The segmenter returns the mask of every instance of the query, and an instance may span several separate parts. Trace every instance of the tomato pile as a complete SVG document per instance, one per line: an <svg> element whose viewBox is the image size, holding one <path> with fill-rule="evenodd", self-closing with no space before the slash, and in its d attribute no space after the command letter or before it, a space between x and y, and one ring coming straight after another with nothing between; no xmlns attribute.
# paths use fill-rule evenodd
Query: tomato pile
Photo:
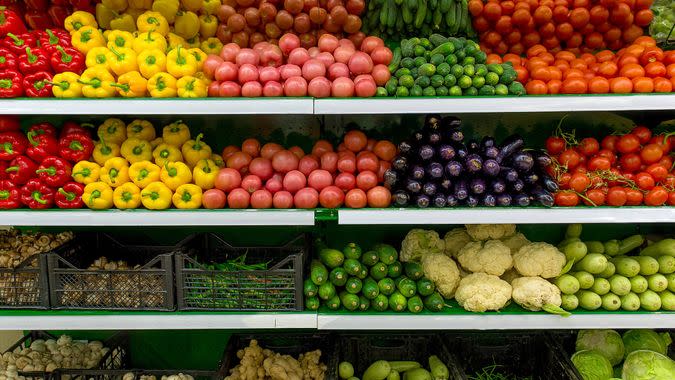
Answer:
<svg viewBox="0 0 675 380"><path fill-rule="evenodd" d="M604 49L618 50L644 34L643 27L647 27L653 19L653 12L649 9L654 0L522 0L508 1L488 0L486 4L481 0L471 0L468 4L470 12L473 16L473 26L480 35L482 49L487 53L505 54L508 52L520 55L530 47L540 44L555 52L564 48L571 49L575 53L588 52Z"/></svg>
<svg viewBox="0 0 675 380"><path fill-rule="evenodd" d="M636 38L634 43L616 52L605 50L593 54L587 53L577 55L567 49L554 54L541 45L535 45L528 49L526 58L509 53L502 57L492 54L488 56L488 63L512 62L518 74L518 80L525 85L527 93L532 95L551 94L569 94L636 93L670 93L675 85L675 51L664 51L657 46L653 38L646 36Z"/></svg>
<svg viewBox="0 0 675 380"><path fill-rule="evenodd" d="M622 135L607 135L600 141L592 137L586 137L577 143L573 134L559 132L546 140L546 150L558 163L551 168L551 174L558 180L561 190L555 194L555 204L559 206L575 206L582 202L587 205L631 206L644 205L650 206L675 205L675 171L672 170L673 164L672 154L675 147L675 139L668 134L653 135L650 129L644 126L635 126L630 133Z"/></svg>

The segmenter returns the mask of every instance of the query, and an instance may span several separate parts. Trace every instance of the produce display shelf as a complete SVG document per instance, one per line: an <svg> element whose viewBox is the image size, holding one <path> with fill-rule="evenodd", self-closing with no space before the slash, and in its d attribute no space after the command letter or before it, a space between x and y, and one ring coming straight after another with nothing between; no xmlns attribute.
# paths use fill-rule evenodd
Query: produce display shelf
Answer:
<svg viewBox="0 0 675 380"><path fill-rule="evenodd" d="M252 209L244 210L172 210L158 211L136 210L107 210L103 211L81 210L59 210L55 209L42 211L28 210L20 210L0 211L0 225L13 226L63 226L67 227L96 226L237 226L309 226L314 225L314 211L308 210L256 210Z"/></svg>
<svg viewBox="0 0 675 380"><path fill-rule="evenodd" d="M522 208L475 208L433 209L406 209L402 208L380 209L342 209L338 211L338 223L345 225L363 225L367 224L384 225L478 224L504 223L523 224L555 224L578 223L671 223L675 222L675 207L637 207L612 207L538 208L534 207Z"/></svg>

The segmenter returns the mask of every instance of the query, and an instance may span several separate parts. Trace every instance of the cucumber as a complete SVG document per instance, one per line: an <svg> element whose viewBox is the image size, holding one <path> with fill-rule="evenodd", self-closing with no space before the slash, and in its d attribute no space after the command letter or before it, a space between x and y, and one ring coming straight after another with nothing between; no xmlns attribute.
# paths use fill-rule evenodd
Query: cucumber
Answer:
<svg viewBox="0 0 675 380"><path fill-rule="evenodd" d="M418 6L415 16L414 23L414 27L417 28L421 28L422 24L424 23L427 12L427 0L420 0Z"/></svg>
<svg viewBox="0 0 675 380"><path fill-rule="evenodd" d="M360 260L362 264L366 265L366 266L370 267L376 264L379 260L378 253L372 250L370 251L364 252ZM397 83L393 85L396 87Z"/></svg>
<svg viewBox="0 0 675 380"><path fill-rule="evenodd" d="M393 28L395 25L398 11L394 0L387 0L385 5L389 7L388 13L387 24L386 24L388 28Z"/></svg>
<svg viewBox="0 0 675 380"><path fill-rule="evenodd" d="M404 4L401 11L404 23L406 24L410 24L413 22L414 18L413 14L409 7L408 8L407 3L404 3Z"/></svg>
<svg viewBox="0 0 675 380"><path fill-rule="evenodd" d="M345 257L343 253L334 249L327 248L319 250L319 258L322 263L329 268L335 268L340 266L343 264Z"/></svg>
<svg viewBox="0 0 675 380"><path fill-rule="evenodd" d="M379 281L380 280L386 277L388 272L388 266L383 263L379 262L370 268L370 274L374 279Z"/></svg>
<svg viewBox="0 0 675 380"><path fill-rule="evenodd" d="M422 278L424 274L423 269L421 264L414 262L408 262L404 264L404 268L406 276L413 280L418 280Z"/></svg>
<svg viewBox="0 0 675 380"><path fill-rule="evenodd" d="M320 306L320 300L316 297L311 296L305 298L305 306L307 310L317 310Z"/></svg>
<svg viewBox="0 0 675 380"><path fill-rule="evenodd" d="M336 292L336 288L329 282L327 282L319 286L318 294L320 298L324 300L328 300L335 296Z"/></svg>
<svg viewBox="0 0 675 380"><path fill-rule="evenodd" d="M392 370L388 376L387 376L386 380L401 380L399 372Z"/></svg>
<svg viewBox="0 0 675 380"><path fill-rule="evenodd" d="M360 292L362 288L363 284L361 280L359 278L355 277L350 277L345 285L345 288L349 293L356 294Z"/></svg>
<svg viewBox="0 0 675 380"><path fill-rule="evenodd" d="M389 71L390 72L394 72L398 69L402 56L401 49L400 47L396 47L393 52L393 57L391 62L388 67ZM358 253L358 257L352 257L358 259L359 259L361 254L361 252L360 247Z"/></svg>
<svg viewBox="0 0 675 380"><path fill-rule="evenodd" d="M370 307L370 300L362 295L360 295L359 298L360 303L359 306L359 310L362 311L367 311Z"/></svg>
<svg viewBox="0 0 675 380"><path fill-rule="evenodd" d="M403 278L397 285L397 288L399 292L407 298L412 297L416 294L417 290L415 282L412 280L407 278Z"/></svg>
<svg viewBox="0 0 675 380"><path fill-rule="evenodd" d="M415 313L419 313L423 311L424 307L423 301L418 295L411 297L408 301L407 307L410 312Z"/></svg>
<svg viewBox="0 0 675 380"><path fill-rule="evenodd" d="M441 35L442 34L435 33L430 36L429 39L433 46L435 48L446 42L447 42L447 38ZM443 0L441 0L441 5L443 2Z"/></svg>
<svg viewBox="0 0 675 380"><path fill-rule="evenodd" d="M453 36L454 35L458 34L460 31L460 25L462 17L462 7L461 0L455 0L454 13L455 14L454 19L454 24L450 26L450 32Z"/></svg>
<svg viewBox="0 0 675 380"><path fill-rule="evenodd" d="M379 281L378 280L378 284L379 292L384 295L387 296L392 295L396 288L395 281L390 278L385 278Z"/></svg>
<svg viewBox="0 0 675 380"><path fill-rule="evenodd" d="M330 299L326 301L326 306L331 310L337 310L340 308L341 304L340 298L337 294Z"/></svg>
<svg viewBox="0 0 675 380"><path fill-rule="evenodd" d="M460 9L459 27L459 31L462 33L466 33L469 23L468 4L468 0L461 0L459 7Z"/></svg>
<svg viewBox="0 0 675 380"><path fill-rule="evenodd" d="M377 282L372 278L369 277L364 280L363 285L361 291L364 296L368 299L373 299L377 297L379 295L380 291Z"/></svg>
<svg viewBox="0 0 675 380"><path fill-rule="evenodd" d="M367 368L362 377L362 380L384 380L388 376L391 371L391 368L388 362L384 360L380 360L373 363Z"/></svg>
<svg viewBox="0 0 675 380"><path fill-rule="evenodd" d="M396 250L393 246L386 244L378 244L375 248L379 258L379 260L385 264L389 265L395 262L398 258L398 254Z"/></svg>
<svg viewBox="0 0 675 380"><path fill-rule="evenodd" d="M403 380L432 380L431 373L425 369L423 368L418 368L411 370L404 373Z"/></svg>
<svg viewBox="0 0 675 380"><path fill-rule="evenodd" d="M410 10L414 10L418 8L418 0L406 0L406 5L407 3L408 8L410 8Z"/></svg>
<svg viewBox="0 0 675 380"><path fill-rule="evenodd" d="M444 309L445 301L443 298L438 292L434 292L434 293L424 298L424 304L427 309L433 312L438 312Z"/></svg>
<svg viewBox="0 0 675 380"><path fill-rule="evenodd" d="M405 372L416 368L421 368L421 364L419 362L413 361L390 361L389 363L392 370L393 371L401 372Z"/></svg>
<svg viewBox="0 0 675 380"><path fill-rule="evenodd" d="M397 261L387 267L387 275L391 278L395 278L393 279L400 277L403 271L403 267L401 263Z"/></svg>
<svg viewBox="0 0 675 380"><path fill-rule="evenodd" d="M386 0L385 1L381 8L379 16L379 25L382 26L386 26L388 17L389 8L387 4Z"/></svg>
<svg viewBox="0 0 675 380"><path fill-rule="evenodd" d="M444 14L448 12L450 10L451 6L452 0L440 0L439 3L439 7L440 11Z"/></svg>
<svg viewBox="0 0 675 380"><path fill-rule="evenodd" d="M386 311L388 308L388 297L382 294L379 294L375 299L371 300L371 306L377 311Z"/></svg>
<svg viewBox="0 0 675 380"><path fill-rule="evenodd" d="M602 242L598 241L587 241L583 243L585 243L587 247L587 252L590 253L601 253L601 254L605 253L605 248Z"/></svg>
<svg viewBox="0 0 675 380"><path fill-rule="evenodd" d="M435 355L429 357L428 361L431 374L434 380L448 380L450 375L448 367Z"/></svg>
<svg viewBox="0 0 675 380"><path fill-rule="evenodd" d="M343 253L345 258L350 259L354 259L359 260L361 257L362 251L360 247L355 243L349 243L343 248L342 253Z"/></svg>
<svg viewBox="0 0 675 380"><path fill-rule="evenodd" d="M455 52L455 47L453 43L448 41L438 46L431 51L431 56L438 54L443 55L441 56L446 56Z"/></svg>
<svg viewBox="0 0 675 380"><path fill-rule="evenodd" d="M438 0L428 0L428 6L429 10L435 10L438 6Z"/></svg>
<svg viewBox="0 0 675 380"><path fill-rule="evenodd" d="M337 286L343 286L345 285L348 278L348 275L344 268L340 267L339 267L332 269L329 275L330 282L334 285Z"/></svg>
<svg viewBox="0 0 675 380"><path fill-rule="evenodd" d="M439 30L443 20L443 14L440 9L441 8L436 8L433 13L432 18L432 25L434 30Z"/></svg>
<svg viewBox="0 0 675 380"><path fill-rule="evenodd" d="M395 292L389 296L389 303L390 307L393 311L400 312L405 311L407 307L407 301L406 297L402 294L397 291Z"/></svg>
<svg viewBox="0 0 675 380"><path fill-rule="evenodd" d="M313 297L317 295L318 291L318 286L311 281L311 279L305 279L303 283L303 292L305 296L309 297Z"/></svg>
<svg viewBox="0 0 675 380"><path fill-rule="evenodd" d="M419 279L416 284L417 288L417 292L422 296L428 296L434 293L435 289L435 285L432 281L427 278L422 277L424 278Z"/></svg>
<svg viewBox="0 0 675 380"><path fill-rule="evenodd" d="M340 300L343 306L348 310L353 311L359 308L360 302L359 298L357 295L348 293L349 292L342 291L344 292L340 292Z"/></svg>
<svg viewBox="0 0 675 380"><path fill-rule="evenodd" d="M343 362L339 363L338 370L338 374L340 378L341 379L346 380L354 376L354 370L353 365L349 362L344 361L346 362Z"/></svg>
<svg viewBox="0 0 675 380"><path fill-rule="evenodd" d="M327 282L328 278L328 272L324 265L318 260L315 259L311 261L310 268L310 279L317 285L321 285Z"/></svg>
<svg viewBox="0 0 675 380"><path fill-rule="evenodd" d="M344 267L348 274L354 276L355 276L360 273L362 269L362 265L361 264L358 260L354 259L348 259L344 261Z"/></svg>

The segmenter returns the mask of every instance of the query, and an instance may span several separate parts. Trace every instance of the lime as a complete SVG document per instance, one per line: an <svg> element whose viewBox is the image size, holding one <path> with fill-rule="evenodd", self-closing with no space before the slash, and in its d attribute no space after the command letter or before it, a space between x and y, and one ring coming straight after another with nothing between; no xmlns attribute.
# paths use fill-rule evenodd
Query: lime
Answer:
<svg viewBox="0 0 675 380"><path fill-rule="evenodd" d="M499 81L499 75L496 73L492 72L488 72L485 76L486 84L488 85L495 86Z"/></svg>
<svg viewBox="0 0 675 380"><path fill-rule="evenodd" d="M426 76L420 76L415 80L415 84L421 86L419 87L424 88L430 86L430 78Z"/></svg>
<svg viewBox="0 0 675 380"><path fill-rule="evenodd" d="M458 86L451 86L449 90L449 96L461 96L462 94L462 89Z"/></svg>
<svg viewBox="0 0 675 380"><path fill-rule="evenodd" d="M414 76L412 77L414 78L418 77L418 69L417 67L413 67L410 71L410 75Z"/></svg>
<svg viewBox="0 0 675 380"><path fill-rule="evenodd" d="M435 95L440 96L447 96L449 92L448 88L445 86L441 86L435 89L437 94Z"/></svg>
<svg viewBox="0 0 675 380"><path fill-rule="evenodd" d="M446 57L445 62L452 66L453 65L458 63L458 60L456 56L457 55L451 54L447 56Z"/></svg>
<svg viewBox="0 0 675 380"><path fill-rule="evenodd" d="M475 75L478 76L486 76L486 75L488 72L486 65L482 64L476 64L475 67L476 72Z"/></svg>
<svg viewBox="0 0 675 380"><path fill-rule="evenodd" d="M472 76L471 77L475 75L475 66L471 64L470 64L463 66L463 73L468 76Z"/></svg>
<svg viewBox="0 0 675 380"><path fill-rule="evenodd" d="M459 77L457 84L458 84L460 88L465 89L466 89L472 86L472 78L466 75L461 75L463 76Z"/></svg>
<svg viewBox="0 0 675 380"><path fill-rule="evenodd" d="M461 64L464 65L472 65L476 63L476 61L474 57L468 56L463 59Z"/></svg>
<svg viewBox="0 0 675 380"><path fill-rule="evenodd" d="M495 94L498 95L502 96L504 95L508 95L508 87L505 85L500 83L495 86Z"/></svg>
<svg viewBox="0 0 675 380"><path fill-rule="evenodd" d="M484 86L486 81L485 78L486 77L479 76L475 76L472 80L472 86L478 89Z"/></svg>
<svg viewBox="0 0 675 380"><path fill-rule="evenodd" d="M478 89L474 87L471 87L464 89L463 94L465 96L477 96L478 94Z"/></svg>
<svg viewBox="0 0 675 380"><path fill-rule="evenodd" d="M419 96L423 96L423 91L422 87L419 86L421 85L415 84L410 91L410 96L419 97Z"/></svg>
<svg viewBox="0 0 675 380"><path fill-rule="evenodd" d="M445 76L449 74L450 72L450 65L444 62L439 65L437 65L436 69L436 73L440 75Z"/></svg>
<svg viewBox="0 0 675 380"><path fill-rule="evenodd" d="M462 76L464 74L464 70L463 66L456 64L451 67L451 71L450 72L453 76L458 77Z"/></svg>
<svg viewBox="0 0 675 380"><path fill-rule="evenodd" d="M444 56L441 54L433 54L430 59L430 63L436 66L437 66L444 62L445 60Z"/></svg>
<svg viewBox="0 0 675 380"><path fill-rule="evenodd" d="M399 86L396 91L396 94L394 94L398 97L405 97L409 96L409 92L408 88L400 86Z"/></svg>
<svg viewBox="0 0 675 380"><path fill-rule="evenodd" d="M431 77L431 86L435 88L442 86L444 83L444 77L440 75L436 74Z"/></svg>
<svg viewBox="0 0 675 380"><path fill-rule="evenodd" d="M404 75L399 78L399 86L401 86L405 87L409 89L414 85L414 80L412 76L410 75Z"/></svg>
<svg viewBox="0 0 675 380"><path fill-rule="evenodd" d="M444 77L444 86L448 87L449 88L455 85L457 81L456 77L451 74L449 74Z"/></svg>
<svg viewBox="0 0 675 380"><path fill-rule="evenodd" d="M434 88L432 87L426 87L423 91L423 96L429 97L432 96L436 96L436 92Z"/></svg>
<svg viewBox="0 0 675 380"><path fill-rule="evenodd" d="M414 49L414 53L415 57L417 57L424 56L426 49L420 45L416 45Z"/></svg>

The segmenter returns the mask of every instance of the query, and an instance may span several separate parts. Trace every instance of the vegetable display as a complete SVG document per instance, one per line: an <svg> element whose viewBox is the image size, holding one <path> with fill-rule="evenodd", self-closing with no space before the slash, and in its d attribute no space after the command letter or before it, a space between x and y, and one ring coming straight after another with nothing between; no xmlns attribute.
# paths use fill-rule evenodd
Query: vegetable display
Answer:
<svg viewBox="0 0 675 380"><path fill-rule="evenodd" d="M654 18L649 27L650 35L661 44L667 46L671 46L675 38L672 31L675 23L675 10L668 6L670 3L666 0L655 0L652 5L651 9L654 14Z"/></svg>
<svg viewBox="0 0 675 380"><path fill-rule="evenodd" d="M428 364L424 366L420 363L415 361L393 361L379 360L372 363L364 372L361 377L362 380L378 380L402 378L413 380L426 380L430 379L441 380L448 380L450 375L448 367L435 355L428 357ZM349 362L340 362L338 368L338 374L340 379L345 380L356 378L353 365Z"/></svg>

